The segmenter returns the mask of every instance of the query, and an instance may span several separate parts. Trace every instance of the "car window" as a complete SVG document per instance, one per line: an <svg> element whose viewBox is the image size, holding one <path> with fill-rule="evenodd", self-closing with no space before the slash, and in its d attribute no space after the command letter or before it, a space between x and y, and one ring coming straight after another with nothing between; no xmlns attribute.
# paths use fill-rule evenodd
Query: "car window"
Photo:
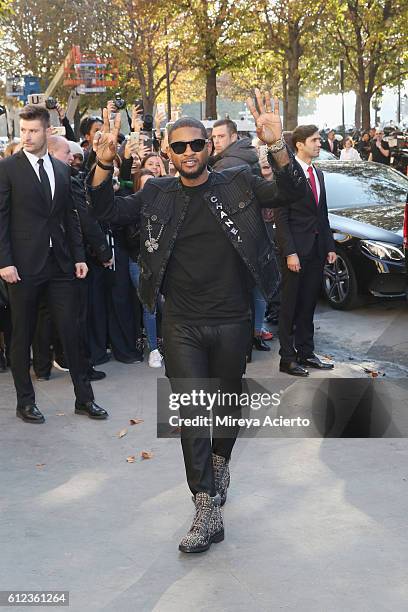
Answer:
<svg viewBox="0 0 408 612"><path fill-rule="evenodd" d="M328 209L342 209L362 207L376 205L393 204L406 201L408 190L408 179L401 174L381 164L367 164L363 162L355 165L345 162L343 166L340 162L336 164L317 164L324 171Z"/></svg>
<svg viewBox="0 0 408 612"><path fill-rule="evenodd" d="M329 151L327 151L324 149L320 149L319 155L317 159L320 160L336 160L337 158L334 154Z"/></svg>

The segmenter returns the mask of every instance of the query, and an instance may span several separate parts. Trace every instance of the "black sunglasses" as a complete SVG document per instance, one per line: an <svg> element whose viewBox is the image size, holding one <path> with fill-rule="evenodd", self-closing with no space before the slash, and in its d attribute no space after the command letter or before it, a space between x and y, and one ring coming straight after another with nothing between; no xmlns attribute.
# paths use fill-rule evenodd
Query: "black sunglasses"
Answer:
<svg viewBox="0 0 408 612"><path fill-rule="evenodd" d="M195 140L184 142L186 141L177 141L169 144L174 153L178 155L185 153L186 149L189 144L191 149L194 152L201 152L204 148L206 143L208 143L208 139L195 139Z"/></svg>

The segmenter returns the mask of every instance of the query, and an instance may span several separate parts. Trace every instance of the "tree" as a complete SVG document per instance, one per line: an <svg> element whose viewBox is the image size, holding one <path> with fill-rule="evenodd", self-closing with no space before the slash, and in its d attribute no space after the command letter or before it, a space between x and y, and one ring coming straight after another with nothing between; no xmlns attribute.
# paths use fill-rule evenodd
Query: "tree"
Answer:
<svg viewBox="0 0 408 612"><path fill-rule="evenodd" d="M110 46L110 50L113 56L118 58L121 68L121 76L125 84L124 90L128 92L139 91L144 105L145 112L152 113L155 102L166 89L166 76L165 55L167 46L169 53L169 68L170 84L174 82L183 67L180 41L178 40L176 19L179 12L178 3L170 1L160 6L148 0L113 0L110 6L113 12L110 17L114 19L117 25L114 40L115 44Z"/></svg>
<svg viewBox="0 0 408 612"><path fill-rule="evenodd" d="M279 65L284 108L284 128L291 131L297 124L300 89L303 84L312 86L315 67L315 55L316 51L314 41L318 39L319 31L326 17L327 5L327 0L260 0L254 4L259 22L259 28L263 35L264 46L275 54Z"/></svg>
<svg viewBox="0 0 408 612"><path fill-rule="evenodd" d="M90 39L100 20L100 11L103 5L89 0L56 0L52 3L47 0L10 0L10 11L0 15L0 28L4 31L1 43L0 70L17 74L26 73L38 76L41 80L43 88L52 77L73 44L79 44ZM95 38L102 45L106 42L100 31Z"/></svg>
<svg viewBox="0 0 408 612"><path fill-rule="evenodd" d="M408 72L408 56L406 44L406 34L408 27L408 0L337 0L337 11L333 11L332 16L327 25L327 33L336 43L338 51L331 56L339 58L339 53L344 58L349 80L354 81L354 87L361 103L362 127L367 130L370 126L370 106L372 98L386 86L396 85Z"/></svg>
<svg viewBox="0 0 408 612"><path fill-rule="evenodd" d="M181 0L180 5L184 9L186 22L191 26L187 28L191 42L191 54L189 58L192 67L199 70L205 81L206 98L205 113L206 117L217 118L217 75L244 62L250 50L250 36L251 32L248 28L248 18L250 14L250 7L247 2L240 0Z"/></svg>

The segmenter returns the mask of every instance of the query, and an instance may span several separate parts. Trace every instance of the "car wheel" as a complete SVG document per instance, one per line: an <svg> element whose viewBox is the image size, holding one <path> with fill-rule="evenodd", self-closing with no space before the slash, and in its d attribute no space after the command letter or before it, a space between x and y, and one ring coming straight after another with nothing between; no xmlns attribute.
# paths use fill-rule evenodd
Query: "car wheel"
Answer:
<svg viewBox="0 0 408 612"><path fill-rule="evenodd" d="M337 251L337 261L333 264L326 264L323 273L323 290L326 298L332 308L342 310L349 310L354 308L358 305L360 301L357 282L356 275L350 260L344 252Z"/></svg>

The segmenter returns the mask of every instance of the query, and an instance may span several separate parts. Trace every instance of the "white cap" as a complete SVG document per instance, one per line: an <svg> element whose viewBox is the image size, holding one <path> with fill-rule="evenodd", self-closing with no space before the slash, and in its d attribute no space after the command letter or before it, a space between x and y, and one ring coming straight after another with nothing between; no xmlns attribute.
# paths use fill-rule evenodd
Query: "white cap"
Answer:
<svg viewBox="0 0 408 612"><path fill-rule="evenodd" d="M84 152L81 146L77 143L73 141L68 141L69 143L70 150L73 156L74 155L81 155L83 159L84 157Z"/></svg>

